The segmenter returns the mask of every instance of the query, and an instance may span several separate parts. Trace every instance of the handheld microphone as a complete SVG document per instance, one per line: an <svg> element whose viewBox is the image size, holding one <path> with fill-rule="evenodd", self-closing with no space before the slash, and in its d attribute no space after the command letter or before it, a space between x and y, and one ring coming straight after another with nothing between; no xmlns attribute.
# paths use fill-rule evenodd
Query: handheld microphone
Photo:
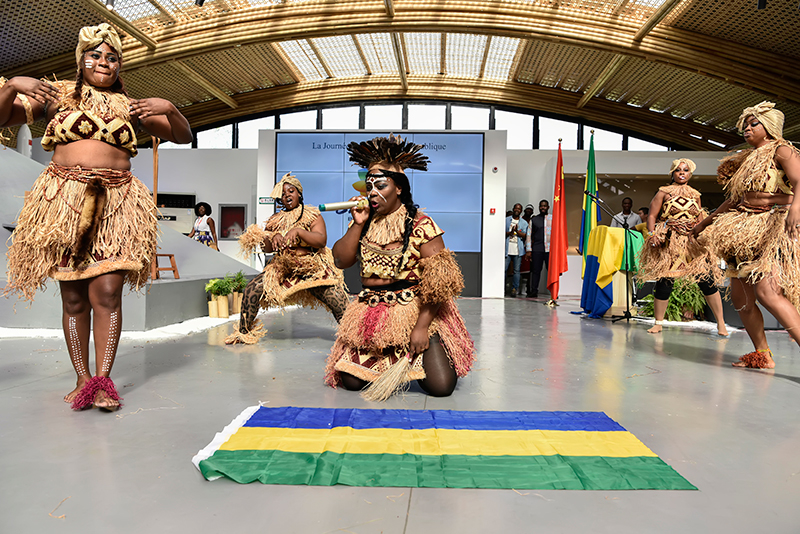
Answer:
<svg viewBox="0 0 800 534"><path fill-rule="evenodd" d="M356 201L334 202L335 203L320 204L318 207L321 212L328 211L332 211L345 210L350 209L355 207L360 209L368 207L369 203L368 199L363 199Z"/></svg>

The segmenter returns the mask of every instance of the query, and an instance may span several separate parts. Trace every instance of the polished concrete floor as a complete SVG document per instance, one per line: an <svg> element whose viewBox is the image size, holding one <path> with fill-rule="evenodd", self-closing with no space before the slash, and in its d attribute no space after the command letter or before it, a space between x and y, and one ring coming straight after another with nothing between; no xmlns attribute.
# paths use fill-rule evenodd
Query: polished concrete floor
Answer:
<svg viewBox="0 0 800 534"><path fill-rule="evenodd" d="M116 415L91 411L74 414L60 398L73 387L74 377L62 339L0 339L0 449L3 463L0 533L143 533L199 532L364 533L605 532L800 533L800 351L784 332L767 333L778 362L775 372L733 370L729 362L751 348L743 331L724 339L703 331L669 328L660 336L648 335L644 324L585 319L573 314L579 303L570 299L554 310L528 299L461 299L459 305L476 342L480 360L450 398L430 398L416 390L390 400L386 406L416 409L605 411L697 487L699 491L536 491L239 485L226 480L206 482L191 463L192 456L247 406L372 407L356 394L322 386L324 360L333 341L334 323L323 311L296 309L264 316L270 334L255 347L225 347L222 341L231 323L183 337L159 341L122 341L113 376L126 404Z"/></svg>

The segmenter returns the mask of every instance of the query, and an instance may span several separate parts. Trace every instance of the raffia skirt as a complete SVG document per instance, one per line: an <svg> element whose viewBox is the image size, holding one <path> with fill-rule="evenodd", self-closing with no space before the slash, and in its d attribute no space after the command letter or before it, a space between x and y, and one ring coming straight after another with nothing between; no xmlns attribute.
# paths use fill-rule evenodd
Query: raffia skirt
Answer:
<svg viewBox="0 0 800 534"><path fill-rule="evenodd" d="M344 372L371 383L409 352L410 336L419 316L420 301L411 288L398 291L365 290L348 306L340 323L336 341L327 360L325 383L333 388L341 384L340 372ZM458 377L465 377L475 361L474 345L456 305L455 300L449 299L442 304L428 330L429 338L437 334ZM423 355L415 355L405 381L425 379L426 375L422 365Z"/></svg>
<svg viewBox="0 0 800 534"><path fill-rule="evenodd" d="M264 308L298 305L312 307L317 307L321 302L306 290L313 288L341 285L344 291L344 279L342 271L335 267L333 255L329 248L325 247L313 253L304 255L296 255L288 253L283 253L276 255L263 271L263 293L260 304Z"/></svg>
<svg viewBox="0 0 800 534"><path fill-rule="evenodd" d="M157 212L150 192L130 171L65 167L50 163L36 180L21 210L8 252L8 282L4 294L16 293L29 300L33 300L36 290L44 287L48 277L61 281L83 280L114 271L125 271L125 282L133 289L142 289L150 275L150 265L156 255L158 231Z"/></svg>
<svg viewBox="0 0 800 534"><path fill-rule="evenodd" d="M641 280L658 280L664 278L683 278L694 282L706 280L720 286L724 277L719 265L719 258L707 248L694 241L690 240L689 233L693 225L679 224L672 224L668 221L657 223L653 233L648 236L639 254L639 269L636 276ZM653 237L659 237L662 242L654 247Z"/></svg>
<svg viewBox="0 0 800 534"><path fill-rule="evenodd" d="M732 278L742 278L751 284L756 284L772 274L787 298L796 308L800 309L800 242L792 240L785 231L785 221L788 211L788 206L774 206L766 211L742 205L735 211L730 211L721 215L701 235L702 241L718 255L727 261L728 265L726 275Z"/></svg>

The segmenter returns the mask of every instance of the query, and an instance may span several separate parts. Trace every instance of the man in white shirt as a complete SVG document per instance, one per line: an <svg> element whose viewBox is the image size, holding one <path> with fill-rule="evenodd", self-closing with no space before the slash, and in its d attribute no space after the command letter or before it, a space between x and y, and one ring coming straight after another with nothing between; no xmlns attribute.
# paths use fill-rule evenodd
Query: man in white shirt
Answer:
<svg viewBox="0 0 800 534"><path fill-rule="evenodd" d="M632 212L633 200L629 197L625 197L622 202L622 212L616 214L612 219L610 226L615 227L624 228L627 223L627 228L632 229L637 225L642 223L642 221L638 214Z"/></svg>
<svg viewBox="0 0 800 534"><path fill-rule="evenodd" d="M513 206L512 215L506 218L505 251L505 268L504 275L508 271L509 265L513 263L514 269L514 273L512 283L513 294L511 296L516 297L519 288L521 259L525 252L525 244L524 240L528 229L528 224L521 216L523 209L521 204L518 203Z"/></svg>

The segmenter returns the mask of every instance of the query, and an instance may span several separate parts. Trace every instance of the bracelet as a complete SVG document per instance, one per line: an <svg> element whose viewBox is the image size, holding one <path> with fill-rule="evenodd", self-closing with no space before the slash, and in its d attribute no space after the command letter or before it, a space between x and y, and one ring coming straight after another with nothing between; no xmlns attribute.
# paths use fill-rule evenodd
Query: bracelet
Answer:
<svg viewBox="0 0 800 534"><path fill-rule="evenodd" d="M29 99L27 95L19 94L18 92L17 96L25 110L26 118L26 124L30 125L36 121L34 119L32 106Z"/></svg>

